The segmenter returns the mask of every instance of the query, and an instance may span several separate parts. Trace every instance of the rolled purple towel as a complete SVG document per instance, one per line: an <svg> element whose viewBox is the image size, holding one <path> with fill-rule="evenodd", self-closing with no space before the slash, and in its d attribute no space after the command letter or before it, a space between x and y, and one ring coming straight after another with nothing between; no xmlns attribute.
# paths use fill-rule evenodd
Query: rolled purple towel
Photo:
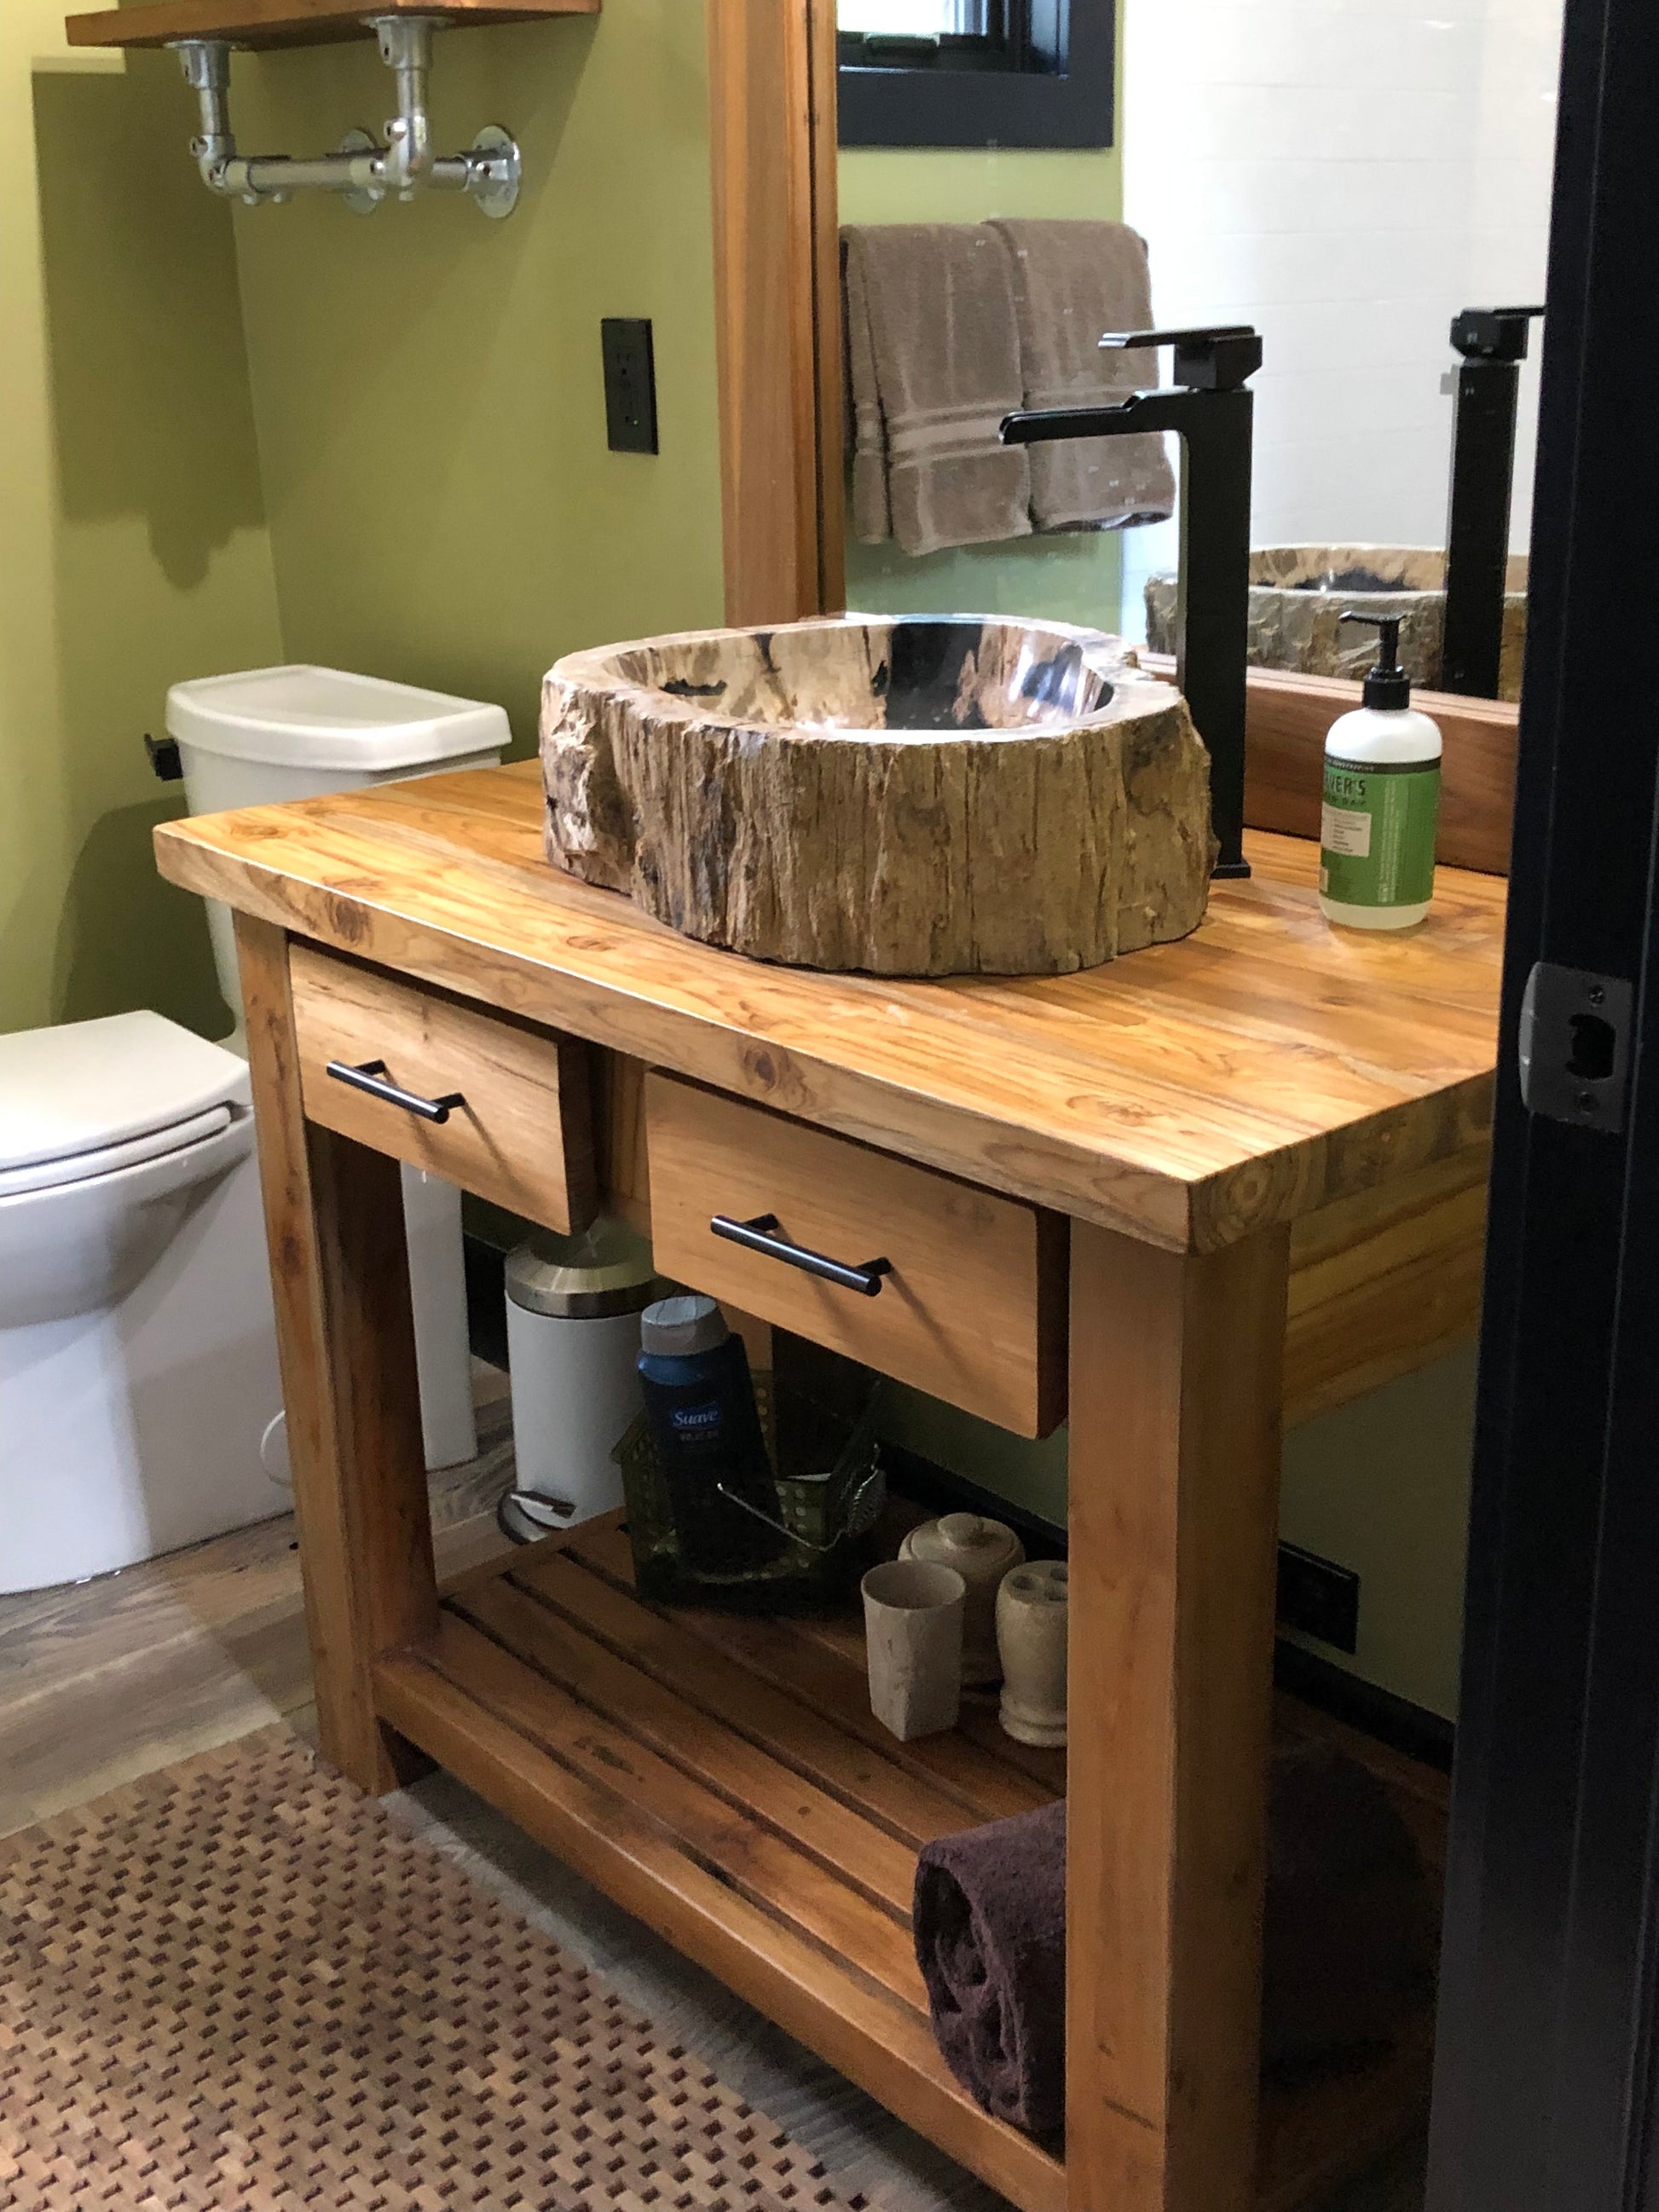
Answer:
<svg viewBox="0 0 1659 2212"><path fill-rule="evenodd" d="M1283 2079L1352 2063L1390 2043L1408 2013L1431 1992L1437 1928L1428 1882L1414 1841L1375 1776L1337 1748L1309 1741L1280 1749L1270 1771L1264 1937L1263 2071ZM915 1944L939 2048L953 2075L988 2112L1036 2136L1060 2130L1065 2113L1066 1807L1061 1800L1042 1809L944 1838L925 1847L918 1862L914 1904Z"/></svg>
<svg viewBox="0 0 1659 2212"><path fill-rule="evenodd" d="M915 1944L940 2051L952 2073L989 2113L1036 2135L1060 2130L1064 2120L1066 1806L1063 1799L1042 1808L939 1839L923 1848L917 1869L914 1905Z"/></svg>

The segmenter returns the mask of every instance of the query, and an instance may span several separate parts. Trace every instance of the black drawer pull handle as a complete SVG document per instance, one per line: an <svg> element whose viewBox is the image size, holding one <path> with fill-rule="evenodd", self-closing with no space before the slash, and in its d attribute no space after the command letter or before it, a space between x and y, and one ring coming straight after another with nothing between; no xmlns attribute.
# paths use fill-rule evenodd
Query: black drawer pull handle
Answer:
<svg viewBox="0 0 1659 2212"><path fill-rule="evenodd" d="M333 1060L326 1064L326 1075L381 1101L396 1105L420 1119L439 1125L447 1122L453 1110L464 1105L465 1095L458 1091L434 1100L404 1090L386 1079L384 1060L375 1060L355 1066Z"/></svg>
<svg viewBox="0 0 1659 2212"><path fill-rule="evenodd" d="M872 1298L880 1292L883 1278L893 1273L891 1261L881 1257L859 1266L848 1265L793 1243L777 1233L780 1226L777 1216L768 1213L743 1222L719 1214L711 1218L710 1228L713 1235L798 1268L814 1276Z"/></svg>

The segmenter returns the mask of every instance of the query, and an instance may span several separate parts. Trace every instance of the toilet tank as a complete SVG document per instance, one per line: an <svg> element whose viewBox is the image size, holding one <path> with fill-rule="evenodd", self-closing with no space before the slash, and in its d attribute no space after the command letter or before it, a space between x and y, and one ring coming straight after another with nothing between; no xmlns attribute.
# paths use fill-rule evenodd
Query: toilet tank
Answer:
<svg viewBox="0 0 1659 2212"><path fill-rule="evenodd" d="M344 790L400 777L494 764L510 739L507 719L502 708L363 675L308 665L294 665L197 679L173 686L167 697L167 728L179 747L191 813L210 812Z"/></svg>
<svg viewBox="0 0 1659 2212"><path fill-rule="evenodd" d="M401 778L495 765L511 738L503 708L372 677L311 665L294 665L199 678L173 685L167 694L166 725L179 746L190 813L203 814L330 793ZM241 1013L231 919L220 902L209 901L208 915L222 994L238 1019L231 1046L241 1049Z"/></svg>

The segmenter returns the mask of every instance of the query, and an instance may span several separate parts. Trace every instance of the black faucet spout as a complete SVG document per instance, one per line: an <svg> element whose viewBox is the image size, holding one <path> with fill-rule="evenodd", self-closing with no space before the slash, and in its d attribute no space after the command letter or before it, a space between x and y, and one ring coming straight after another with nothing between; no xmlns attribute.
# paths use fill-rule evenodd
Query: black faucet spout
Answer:
<svg viewBox="0 0 1659 2212"><path fill-rule="evenodd" d="M1173 431L1182 438L1181 540L1176 627L1176 680L1211 757L1212 818L1218 848L1215 876L1242 878L1250 873L1243 849L1244 796L1253 397L1245 381L1261 363L1261 340L1248 325L1204 331L1109 334L1101 343L1113 349L1173 343L1177 385L1137 392L1112 405L1017 411L1003 419L1000 436L1009 444Z"/></svg>

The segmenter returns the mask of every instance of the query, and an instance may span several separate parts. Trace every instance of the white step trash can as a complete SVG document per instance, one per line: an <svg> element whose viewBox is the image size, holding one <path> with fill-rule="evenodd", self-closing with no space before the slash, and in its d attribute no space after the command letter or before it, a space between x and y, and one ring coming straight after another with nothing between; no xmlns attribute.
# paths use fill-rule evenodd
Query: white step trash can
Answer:
<svg viewBox="0 0 1659 2212"><path fill-rule="evenodd" d="M504 1533L523 1543L621 1507L622 1475L611 1454L643 1408L637 1369L641 1312L662 1292L647 1242L620 1221L606 1218L574 1237L543 1231L510 1254L506 1261L507 1318L516 1471L515 1487L503 1498L499 1516Z"/></svg>

